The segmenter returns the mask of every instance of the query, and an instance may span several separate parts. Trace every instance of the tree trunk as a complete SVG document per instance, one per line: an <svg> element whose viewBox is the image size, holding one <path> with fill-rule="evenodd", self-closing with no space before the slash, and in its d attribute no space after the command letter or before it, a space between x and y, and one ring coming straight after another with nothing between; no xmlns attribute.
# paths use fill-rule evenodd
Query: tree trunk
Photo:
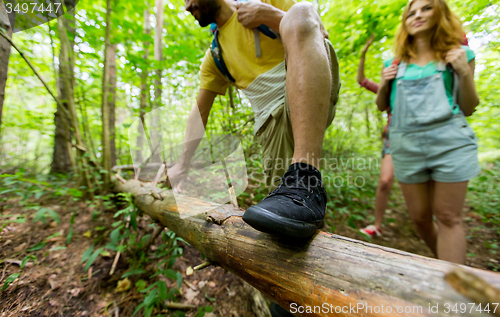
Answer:
<svg viewBox="0 0 500 317"><path fill-rule="evenodd" d="M87 159L84 155L87 150L81 136L77 113L74 98L74 62L73 51L74 41L68 35L67 29L68 27L73 35L74 33L73 23L65 25L64 18L59 18L57 22L58 29L60 40L60 58L59 63L61 78L60 82L61 88L67 98L68 113L67 117L70 121L72 135L74 139L77 150L77 164L73 163L79 176L79 185L87 186L86 187L91 198L93 197L93 187L90 181L88 169L89 168ZM72 154L71 147L69 145L69 153ZM65 126L66 130L70 130L69 126ZM68 144L72 140L68 138ZM64 106L61 102L60 106Z"/></svg>
<svg viewBox="0 0 500 317"><path fill-rule="evenodd" d="M301 242L260 233L243 222L241 218L244 211L229 205L220 206L186 197L173 196L171 190L164 190L146 185L134 180L114 183L116 191L131 193L138 208L173 231L202 253L211 261L240 277L284 307L290 309L297 316L404 316L451 316L443 310L449 305L472 302L459 293L443 279L445 274L459 267L482 278L496 288L500 288L500 274L454 264L319 231L311 240ZM189 208L189 212L197 216L180 218L180 208ZM473 311L467 315L474 316L489 316L484 313ZM314 309L309 314L303 313L301 307ZM434 313L433 309L437 304L439 309Z"/></svg>
<svg viewBox="0 0 500 317"><path fill-rule="evenodd" d="M10 44L5 38L0 38L0 138L1 136L1 131L2 115L6 84L7 80L8 70L8 66L11 48ZM14 26L10 23L8 14L3 3L0 3L0 27L6 30L9 37L12 37L12 31ZM11 20L14 21L14 19Z"/></svg>
<svg viewBox="0 0 500 317"><path fill-rule="evenodd" d="M66 112L70 111L69 98L73 94L74 86L74 60L73 56L68 48L68 52L62 49L63 44L72 51L74 43L74 35L75 31L74 24L74 18L68 19L65 14L57 19L59 35L61 46L59 58L59 94L62 105L67 111ZM54 118L55 127L53 156L51 164L51 173L69 173L76 165L72 149L71 140L71 132L69 128L71 123L63 113L64 110L58 105ZM69 7L75 5L74 0L68 0L64 3ZM62 63L67 64L67 75L64 75ZM61 20L63 28L60 26ZM64 34L60 33L63 29Z"/></svg>
<svg viewBox="0 0 500 317"><path fill-rule="evenodd" d="M111 166L111 146L110 139L111 135L110 126L110 107L109 109L110 75L109 71L110 65L109 57L110 47L110 37L111 23L110 19L111 15L111 0L106 0L106 20L105 43L105 58L103 72L102 95L102 104L101 108L102 114L102 167L109 172L104 174L104 189L109 191Z"/></svg>
<svg viewBox="0 0 500 317"><path fill-rule="evenodd" d="M146 110L148 102L149 95L148 76L148 70L149 48L150 44L149 41L145 41L143 45L144 45L144 52L143 59L144 65L142 68L141 79L140 112L140 117L143 123ZM144 129L138 124L138 135L136 141L137 150L134 158L135 162L143 162L142 152L142 148L144 143ZM147 1L146 3L147 7L144 11L144 33L149 36L151 32L150 17L149 7Z"/></svg>
<svg viewBox="0 0 500 317"><path fill-rule="evenodd" d="M154 58L158 65L156 70L155 87L155 96L154 109L161 107L162 91L162 85L161 81L162 77L162 69L161 65L162 59L162 42L163 20L164 11L163 0L155 0L156 10L156 29L154 45ZM150 133L151 142L153 146L153 149L160 149L162 146L158 146L161 142L160 128L161 129L158 116L153 115L151 124ZM162 162L161 153L156 152L152 157L151 162Z"/></svg>
<svg viewBox="0 0 500 317"><path fill-rule="evenodd" d="M117 44L110 44L108 52L109 64L109 112L110 145L111 167L116 165L116 145L115 124L116 118L115 120L116 112L115 108L116 102L116 87L117 83L116 74L116 54Z"/></svg>

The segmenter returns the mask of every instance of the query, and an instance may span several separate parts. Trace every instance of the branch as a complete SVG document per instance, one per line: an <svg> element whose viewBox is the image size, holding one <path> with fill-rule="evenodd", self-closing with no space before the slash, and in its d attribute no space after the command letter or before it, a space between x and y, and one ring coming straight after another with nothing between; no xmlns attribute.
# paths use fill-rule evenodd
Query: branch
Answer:
<svg viewBox="0 0 500 317"><path fill-rule="evenodd" d="M16 50L31 68L42 83L46 89L56 102L63 112L64 114L68 119L68 121L71 117L68 110L64 107L62 103L54 94L38 72L22 51L20 49L5 32L3 29L0 29L0 35L6 39Z"/></svg>

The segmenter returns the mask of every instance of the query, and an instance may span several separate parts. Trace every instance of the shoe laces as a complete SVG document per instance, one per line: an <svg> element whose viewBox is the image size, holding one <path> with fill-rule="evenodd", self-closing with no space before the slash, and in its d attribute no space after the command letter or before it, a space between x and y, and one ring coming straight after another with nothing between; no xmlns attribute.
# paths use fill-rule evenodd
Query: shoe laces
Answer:
<svg viewBox="0 0 500 317"><path fill-rule="evenodd" d="M320 201L322 200L320 188L322 187L322 181L315 176L316 182L314 187L306 181L309 179L306 175L298 175L297 171L294 172L288 172L283 175L283 177L275 181L275 183L280 181L280 183L276 189L270 193L268 197L277 196L284 196L289 198L305 206L306 199L312 199L316 196Z"/></svg>

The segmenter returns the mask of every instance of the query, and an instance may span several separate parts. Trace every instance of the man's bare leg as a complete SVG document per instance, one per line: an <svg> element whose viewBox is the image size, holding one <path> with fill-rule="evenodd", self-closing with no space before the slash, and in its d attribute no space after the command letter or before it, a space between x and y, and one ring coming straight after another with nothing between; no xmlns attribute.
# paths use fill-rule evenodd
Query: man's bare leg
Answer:
<svg viewBox="0 0 500 317"><path fill-rule="evenodd" d="M305 162L319 169L319 164L324 134L326 127L332 80L328 56L325 46L323 30L320 18L312 4L305 1L294 5L286 14L280 23L280 32L285 50L287 69L286 83L294 141L294 154L292 162Z"/></svg>
<svg viewBox="0 0 500 317"><path fill-rule="evenodd" d="M258 204L248 208L243 217L244 221L259 231L296 238L310 238L318 229L323 227L326 208L327 195L322 183L322 178L318 169L321 156L321 151L324 134L327 125L332 81L331 69L326 49L322 24L313 6L305 1L294 5L284 16L280 25L280 32L286 53L287 71L286 79L287 95L294 140L294 152L292 164L284 175L278 188Z"/></svg>

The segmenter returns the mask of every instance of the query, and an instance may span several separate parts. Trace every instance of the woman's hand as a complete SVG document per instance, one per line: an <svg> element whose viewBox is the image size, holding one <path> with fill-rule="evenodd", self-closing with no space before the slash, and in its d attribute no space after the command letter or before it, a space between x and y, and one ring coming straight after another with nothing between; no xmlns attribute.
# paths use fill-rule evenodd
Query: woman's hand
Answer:
<svg viewBox="0 0 500 317"><path fill-rule="evenodd" d="M374 41L374 35L373 32L365 45L362 50L362 53L365 54L366 54L366 53L368 49Z"/></svg>
<svg viewBox="0 0 500 317"><path fill-rule="evenodd" d="M460 48L454 48L447 52L445 59L446 63L450 64L460 77L467 75L471 72L471 69L468 63L467 59L467 55L465 50Z"/></svg>
<svg viewBox="0 0 500 317"><path fill-rule="evenodd" d="M398 69L398 65L394 64L391 65L383 69L381 77L381 81L380 85L384 87L392 80L396 77Z"/></svg>

